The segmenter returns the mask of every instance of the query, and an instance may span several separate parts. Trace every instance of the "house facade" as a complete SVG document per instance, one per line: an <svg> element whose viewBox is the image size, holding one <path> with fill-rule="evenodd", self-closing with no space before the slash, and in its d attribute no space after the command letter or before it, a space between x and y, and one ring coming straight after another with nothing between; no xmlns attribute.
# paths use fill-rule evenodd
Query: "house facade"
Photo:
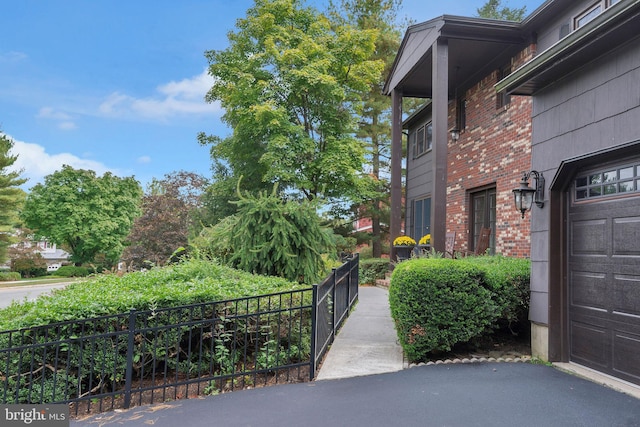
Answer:
<svg viewBox="0 0 640 427"><path fill-rule="evenodd" d="M640 0L567 1L548 0L521 23L445 16L408 28L385 89L394 102L393 155L401 154L402 127L408 130L407 189L407 225L415 233L423 232L413 225L428 221L435 249L443 251L445 234L455 230L459 249L472 249L479 225L492 227L492 252L532 258L531 294L532 354L550 361L573 362L635 384L640 384ZM513 193L524 173L545 178L543 201L522 217L513 204ZM426 107L402 122L402 97L420 97L430 101ZM420 148L421 132L431 134L430 149ZM398 233L392 217L391 238ZM392 210L398 200L392 193Z"/></svg>

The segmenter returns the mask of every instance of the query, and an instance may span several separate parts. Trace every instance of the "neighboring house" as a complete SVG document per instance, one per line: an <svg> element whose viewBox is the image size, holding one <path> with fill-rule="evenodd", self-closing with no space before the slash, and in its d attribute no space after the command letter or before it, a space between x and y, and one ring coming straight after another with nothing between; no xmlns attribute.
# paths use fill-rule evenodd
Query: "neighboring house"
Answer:
<svg viewBox="0 0 640 427"><path fill-rule="evenodd" d="M46 241L41 241L36 243L36 247L38 251L47 264L47 270L49 272L58 270L63 264L68 262L70 254L63 250L56 247L57 244Z"/></svg>
<svg viewBox="0 0 640 427"><path fill-rule="evenodd" d="M640 385L640 0L571 1L548 0L521 23L445 16L409 27L385 87L393 103L392 196L391 239L399 234L399 210L402 195L398 190L403 125L409 132L406 197L408 230L417 235L430 228L434 248L443 251L446 231L457 232L456 249L473 249L479 226L492 228L492 252L532 258L531 294L532 354L550 361L571 361ZM546 178L543 207L535 207L523 218L514 208L512 190L518 187L522 174L534 170ZM402 123L401 97L424 97L430 102Z"/></svg>
<svg viewBox="0 0 640 427"><path fill-rule="evenodd" d="M39 253L46 263L47 265L47 271L51 272L59 269L63 265L67 264L70 254L63 250L58 248L55 243L52 243L45 240L34 242L31 236L25 236L22 232L18 232L17 236L22 236L21 241L10 246L35 253ZM9 269L11 261L9 258L6 263L6 264L0 267Z"/></svg>

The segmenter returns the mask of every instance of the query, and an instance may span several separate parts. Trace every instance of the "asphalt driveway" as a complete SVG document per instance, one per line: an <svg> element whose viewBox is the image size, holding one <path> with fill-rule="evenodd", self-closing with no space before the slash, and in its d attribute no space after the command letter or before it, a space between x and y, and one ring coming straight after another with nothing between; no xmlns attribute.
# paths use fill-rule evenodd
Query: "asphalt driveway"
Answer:
<svg viewBox="0 0 640 427"><path fill-rule="evenodd" d="M640 400L548 366L525 363L475 363L467 364L422 366L391 373L277 386L241 391L198 399L185 400L131 409L123 412L102 414L78 421L72 421L71 426L153 426L158 427L197 426L312 426L324 427L331 426L541 426L640 426Z"/></svg>

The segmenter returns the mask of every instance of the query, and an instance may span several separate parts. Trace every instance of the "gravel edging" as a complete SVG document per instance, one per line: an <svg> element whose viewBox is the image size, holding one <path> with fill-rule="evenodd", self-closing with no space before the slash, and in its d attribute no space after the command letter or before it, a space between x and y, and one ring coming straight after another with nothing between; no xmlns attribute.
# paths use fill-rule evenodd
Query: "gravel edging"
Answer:
<svg viewBox="0 0 640 427"><path fill-rule="evenodd" d="M521 356L517 357L501 357L497 358L491 357L483 357L461 358L447 359L434 361L415 363L410 363L408 367L411 368L421 366L426 366L446 364L457 364L480 363L485 362L508 363L527 363L531 362L531 356Z"/></svg>

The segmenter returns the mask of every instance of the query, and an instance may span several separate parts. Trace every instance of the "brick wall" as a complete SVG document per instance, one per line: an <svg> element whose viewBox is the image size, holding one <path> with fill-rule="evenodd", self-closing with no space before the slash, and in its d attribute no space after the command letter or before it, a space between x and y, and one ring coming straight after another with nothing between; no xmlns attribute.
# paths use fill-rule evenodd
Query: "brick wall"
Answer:
<svg viewBox="0 0 640 427"><path fill-rule="evenodd" d="M457 142L449 141L448 151L447 214L447 231L456 231L456 250L469 250L469 234L471 225L470 194L475 190L496 187L496 228L493 232L495 236L496 252L507 256L530 257L530 213L525 214L524 220L514 206L512 190L518 187L522 173L531 169L531 97L512 96L510 104L496 109L496 94L493 87L499 75L497 69L466 92L466 126ZM531 46L512 59L513 69L531 57L533 50ZM449 102L449 128L454 128L456 121L456 102Z"/></svg>

